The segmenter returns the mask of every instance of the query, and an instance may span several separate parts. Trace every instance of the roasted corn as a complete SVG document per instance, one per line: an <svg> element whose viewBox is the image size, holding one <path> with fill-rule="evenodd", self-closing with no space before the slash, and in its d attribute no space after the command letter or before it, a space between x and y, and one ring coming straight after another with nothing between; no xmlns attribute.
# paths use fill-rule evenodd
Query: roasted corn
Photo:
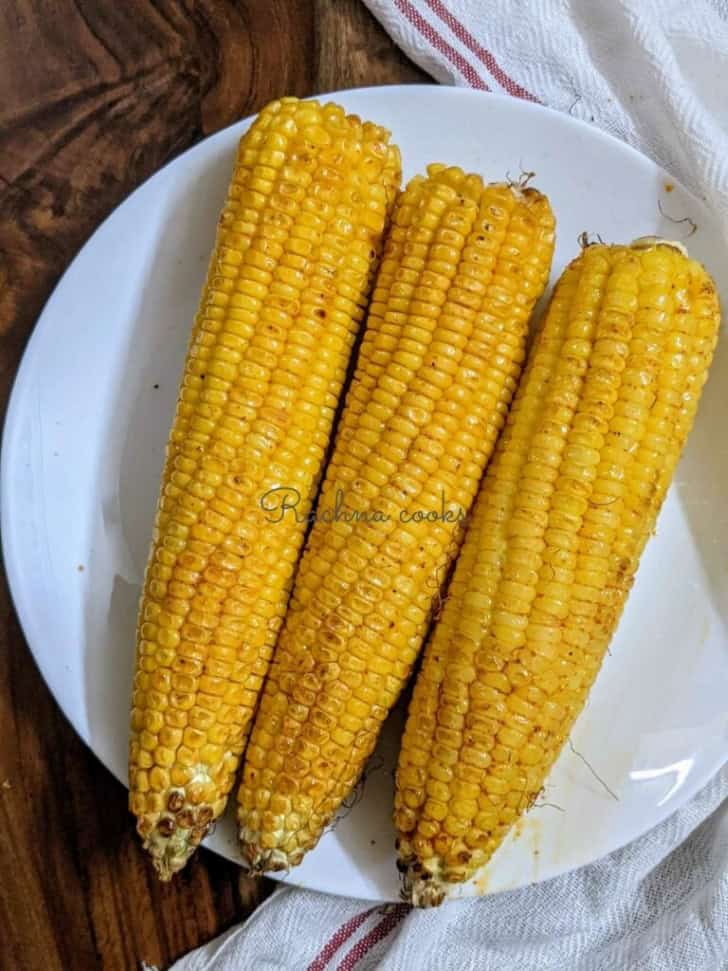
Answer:
<svg viewBox="0 0 728 971"><path fill-rule="evenodd" d="M648 238L629 246L591 245L567 268L555 291L506 426L484 480L440 620L430 640L412 697L397 773L395 820L406 893L416 905L438 904L450 885L467 879L489 859L516 819L536 798L581 709L602 662L694 418L717 338L719 307L714 284L704 269L675 245Z"/></svg>
<svg viewBox="0 0 728 971"><path fill-rule="evenodd" d="M554 221L547 199L535 190L506 185L484 185L481 178L435 164L426 176L413 178L397 205L369 313L366 331L311 534L248 746L238 799L242 851L253 871L282 869L299 863L355 784L376 741L381 724L400 693L416 657L461 532L459 520L467 512L505 416L520 371L529 316L546 283L553 249Z"/></svg>
<svg viewBox="0 0 728 971"><path fill-rule="evenodd" d="M385 130L346 114L339 106L286 98L265 108L241 140L188 353L164 471L153 542L140 607L132 708L129 770L131 806L140 833L163 879L180 869L227 802L251 718L286 607L306 525L304 517L314 498L339 396L400 176L400 157ZM300 495L299 515L271 527L265 509L265 495L284 484Z"/></svg>

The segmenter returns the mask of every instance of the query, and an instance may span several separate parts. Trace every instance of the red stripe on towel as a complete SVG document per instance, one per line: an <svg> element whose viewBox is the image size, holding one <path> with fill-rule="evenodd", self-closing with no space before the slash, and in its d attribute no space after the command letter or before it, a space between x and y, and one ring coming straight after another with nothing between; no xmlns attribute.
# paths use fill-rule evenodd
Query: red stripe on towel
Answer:
<svg viewBox="0 0 728 971"><path fill-rule="evenodd" d="M512 79L500 66L491 52L482 46L477 40L450 11L441 0L424 0L429 7L446 25L464 46L477 56L506 92L513 96L539 103L539 99Z"/></svg>
<svg viewBox="0 0 728 971"><path fill-rule="evenodd" d="M325 971L327 965L336 952L355 932L377 908L372 908L356 915L341 926L322 949L314 960L308 965L307 971Z"/></svg>
<svg viewBox="0 0 728 971"><path fill-rule="evenodd" d="M454 65L471 87L488 91L490 89L484 80L470 63L454 48L448 43L429 21L424 18L409 0L395 0L395 4L400 11L430 44L436 50L443 55Z"/></svg>
<svg viewBox="0 0 728 971"><path fill-rule="evenodd" d="M406 904L397 904L385 913L381 921L367 934L360 939L349 951L338 966L337 971L352 971L355 967L375 945L384 940L409 912L411 908Z"/></svg>

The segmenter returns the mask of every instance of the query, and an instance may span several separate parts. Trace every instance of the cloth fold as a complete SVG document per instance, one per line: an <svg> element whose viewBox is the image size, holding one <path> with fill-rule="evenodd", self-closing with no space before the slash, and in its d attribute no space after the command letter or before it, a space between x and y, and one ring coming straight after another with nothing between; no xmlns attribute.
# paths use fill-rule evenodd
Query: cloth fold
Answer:
<svg viewBox="0 0 728 971"><path fill-rule="evenodd" d="M373 971L549 971L720 971L728 965L728 765L693 800L639 840L582 869L529 888L445 905L436 911L413 911L404 904L376 905L283 886L243 924L176 963L173 971ZM441 83L465 85L539 102L595 124L642 150L724 215L728 227L728 0L612 0L488 0L363 0L404 52Z"/></svg>
<svg viewBox="0 0 728 971"><path fill-rule="evenodd" d="M536 101L595 124L646 153L728 218L728 0L610 0L459 0L363 0L405 54L440 82L494 91Z"/></svg>

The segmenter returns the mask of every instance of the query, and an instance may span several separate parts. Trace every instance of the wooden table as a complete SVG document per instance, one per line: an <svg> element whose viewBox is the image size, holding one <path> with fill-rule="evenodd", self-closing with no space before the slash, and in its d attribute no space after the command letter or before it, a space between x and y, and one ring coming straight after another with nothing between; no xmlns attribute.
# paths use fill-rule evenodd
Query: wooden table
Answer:
<svg viewBox="0 0 728 971"><path fill-rule="evenodd" d="M357 0L7 0L0 2L0 405L2 415L22 350L45 300L66 266L100 221L142 181L188 146L283 94L302 95L361 85L427 80L401 54ZM4 578L0 577L1 634L0 680L0 965L20 971L136 970L142 960L162 967L249 913L271 888L240 877L237 867L203 850L171 885L158 884L139 846L126 805L126 792L83 745L64 718L35 668L12 608Z"/></svg>

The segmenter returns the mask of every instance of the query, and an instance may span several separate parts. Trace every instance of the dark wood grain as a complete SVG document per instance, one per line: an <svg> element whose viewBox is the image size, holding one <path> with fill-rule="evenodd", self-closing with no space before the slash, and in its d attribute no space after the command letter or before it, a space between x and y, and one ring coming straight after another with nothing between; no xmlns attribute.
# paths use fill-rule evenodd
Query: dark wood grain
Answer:
<svg viewBox="0 0 728 971"><path fill-rule="evenodd" d="M271 98L288 93L302 95L351 86L424 80L424 76L404 58L357 0L0 0L0 412L2 416L19 358L39 312L63 270L95 227L127 194L173 156L206 135L254 111ZM36 670L15 617L4 580L0 581L0 967L28 971L78 971L136 969L142 960L162 967L247 914L271 888L240 879L238 868L203 850L171 885L158 884L135 838L124 790L83 745L63 717Z"/></svg>

